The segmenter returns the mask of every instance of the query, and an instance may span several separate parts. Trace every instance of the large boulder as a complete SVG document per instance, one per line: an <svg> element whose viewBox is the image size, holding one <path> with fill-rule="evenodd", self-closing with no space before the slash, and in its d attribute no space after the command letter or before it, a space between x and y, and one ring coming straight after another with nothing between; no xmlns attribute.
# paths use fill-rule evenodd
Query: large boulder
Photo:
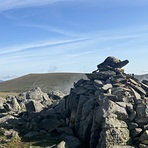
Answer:
<svg viewBox="0 0 148 148"><path fill-rule="evenodd" d="M42 92L42 91L39 87L35 87L37 88L34 88L31 90L27 92L26 97L28 99L30 99L38 101L48 100L48 95L47 94Z"/></svg>

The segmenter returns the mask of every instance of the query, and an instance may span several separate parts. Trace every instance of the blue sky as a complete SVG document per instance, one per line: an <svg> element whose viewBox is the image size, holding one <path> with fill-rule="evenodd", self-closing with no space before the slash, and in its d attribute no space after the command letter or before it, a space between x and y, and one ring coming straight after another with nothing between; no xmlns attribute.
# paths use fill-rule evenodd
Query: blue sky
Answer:
<svg viewBox="0 0 148 148"><path fill-rule="evenodd" d="M139 74L148 73L148 0L121 0L123 1L115 0L22 0L0 0L0 66L1 70L0 75L0 79L4 80L32 73L63 72L91 72L96 69L96 65L100 63L108 56L114 56L122 60L127 59L131 62L124 68L127 73L134 73Z"/></svg>

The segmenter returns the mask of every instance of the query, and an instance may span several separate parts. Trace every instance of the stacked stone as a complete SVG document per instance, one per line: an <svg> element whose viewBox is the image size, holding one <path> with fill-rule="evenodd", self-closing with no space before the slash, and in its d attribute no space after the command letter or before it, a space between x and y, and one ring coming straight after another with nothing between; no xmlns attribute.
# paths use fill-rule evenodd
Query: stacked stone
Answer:
<svg viewBox="0 0 148 148"><path fill-rule="evenodd" d="M113 57L108 57L104 62L98 65L98 69L91 74L87 74L88 80L81 79L75 84L66 100L65 110L69 113L66 120L68 125L74 132L76 137L82 141L83 145L82 147L97 148L107 148L124 147L128 148L133 147L145 148L148 147L148 86L146 81L140 82L136 79L135 79L133 75L129 75L125 74L122 68L124 66L128 63L128 60L122 61Z"/></svg>
<svg viewBox="0 0 148 148"><path fill-rule="evenodd" d="M105 61L97 66L97 70L90 74L86 74L89 79L81 79L75 83L73 88L71 88L70 94L64 97L60 92L53 92L49 94L43 93L39 87L28 92L23 93L16 97L9 97L0 100L0 126L6 125L10 128L14 127L20 132L24 133L23 137L31 139L40 135L43 136L47 135L53 131L56 131L63 134L60 137L63 141L55 147L66 148L64 147L73 148L144 148L148 148L148 81L144 80L141 82L134 78L134 75L127 75L122 68L124 66L128 63L128 60L122 61L113 57L107 57Z"/></svg>

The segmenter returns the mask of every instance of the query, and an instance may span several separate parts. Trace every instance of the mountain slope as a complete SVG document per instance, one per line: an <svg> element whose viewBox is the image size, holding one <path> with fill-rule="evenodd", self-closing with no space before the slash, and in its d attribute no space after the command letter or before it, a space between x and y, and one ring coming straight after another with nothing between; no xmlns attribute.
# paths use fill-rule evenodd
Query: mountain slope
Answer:
<svg viewBox="0 0 148 148"><path fill-rule="evenodd" d="M41 88L43 92L47 92L57 90L59 90L63 92L68 93L71 87L73 87L73 83L77 81L82 78L84 79L88 79L87 78L85 74L86 73L48 73L44 74L30 74L14 79L8 81L4 81L0 83L0 92L22 92L27 91L34 87L39 87ZM148 79L148 74L143 74L145 75L135 75L136 78L140 80L144 79Z"/></svg>
<svg viewBox="0 0 148 148"><path fill-rule="evenodd" d="M135 75L135 77L139 80L141 80L139 81L146 79L144 80L148 80L148 74L145 74L141 75Z"/></svg>
<svg viewBox="0 0 148 148"><path fill-rule="evenodd" d="M59 90L63 92L68 93L70 89L73 85L73 83L77 81L82 78L86 79L87 78L85 74L83 73L47 73L45 74L31 74L23 76L18 78L3 82L0 83L0 92L22 92L27 91L34 87L39 87L41 88L43 92L47 92L57 90Z"/></svg>

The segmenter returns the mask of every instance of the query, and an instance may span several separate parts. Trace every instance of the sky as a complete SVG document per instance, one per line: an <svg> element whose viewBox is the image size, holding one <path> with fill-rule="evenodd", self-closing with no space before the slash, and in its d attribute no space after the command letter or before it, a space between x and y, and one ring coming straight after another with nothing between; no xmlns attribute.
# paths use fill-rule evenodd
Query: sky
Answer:
<svg viewBox="0 0 148 148"><path fill-rule="evenodd" d="M143 74L148 72L148 0L22 0L0 0L0 69L0 80L6 80L32 73L66 72L91 72L95 70L97 65L103 61L108 56L113 56L122 60L129 59L129 64L124 67L126 73Z"/></svg>

